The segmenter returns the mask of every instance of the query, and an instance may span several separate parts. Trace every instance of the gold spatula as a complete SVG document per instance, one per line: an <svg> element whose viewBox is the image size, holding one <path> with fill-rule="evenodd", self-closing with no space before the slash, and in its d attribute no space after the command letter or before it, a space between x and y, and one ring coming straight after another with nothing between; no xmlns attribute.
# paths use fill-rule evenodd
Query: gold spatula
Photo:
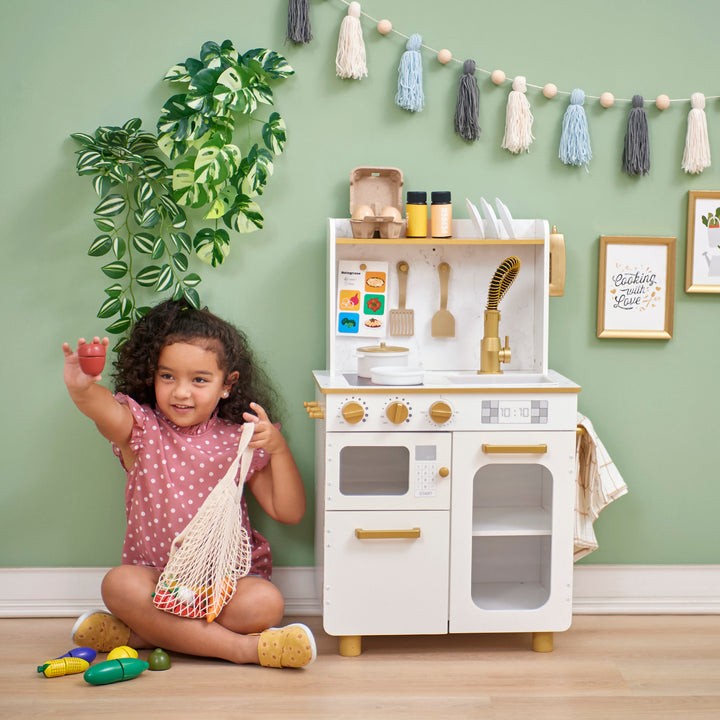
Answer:
<svg viewBox="0 0 720 720"><path fill-rule="evenodd" d="M441 262L438 267L440 281L441 297L440 309L433 315L431 323L431 335L434 337L455 337L455 317L447 310L448 290L450 267L448 263Z"/></svg>
<svg viewBox="0 0 720 720"><path fill-rule="evenodd" d="M393 336L412 336L414 333L414 310L405 308L406 300L409 265L406 261L400 261L397 263L398 285L398 309L391 309L389 315L389 333Z"/></svg>

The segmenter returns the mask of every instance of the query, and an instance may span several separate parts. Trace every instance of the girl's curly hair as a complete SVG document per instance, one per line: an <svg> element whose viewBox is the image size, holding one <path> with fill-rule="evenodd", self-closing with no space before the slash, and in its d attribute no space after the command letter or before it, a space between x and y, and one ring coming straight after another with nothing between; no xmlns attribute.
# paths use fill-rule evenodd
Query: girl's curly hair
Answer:
<svg viewBox="0 0 720 720"><path fill-rule="evenodd" d="M139 403L154 407L156 403L154 384L161 349L176 342L199 344L216 353L219 365L226 377L235 371L240 375L231 388L229 398L219 400L218 417L237 423L244 423L243 412L251 412L250 401L259 403L274 422L278 403L277 393L272 387L265 372L257 363L244 333L204 308L200 310L193 308L185 299L161 302L136 323L129 338L119 349L114 371L115 390L130 396Z"/></svg>

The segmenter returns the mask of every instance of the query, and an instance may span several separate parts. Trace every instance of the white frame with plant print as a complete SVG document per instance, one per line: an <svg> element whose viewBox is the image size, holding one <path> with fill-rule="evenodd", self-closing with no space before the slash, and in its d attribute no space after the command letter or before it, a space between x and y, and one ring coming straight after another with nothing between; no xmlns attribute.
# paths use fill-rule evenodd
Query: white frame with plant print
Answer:
<svg viewBox="0 0 720 720"><path fill-rule="evenodd" d="M720 192L708 191L688 191L687 243L685 289L689 293L720 293Z"/></svg>
<svg viewBox="0 0 720 720"><path fill-rule="evenodd" d="M599 338L671 339L673 330L676 237L647 237L601 236L599 260L597 332Z"/></svg>

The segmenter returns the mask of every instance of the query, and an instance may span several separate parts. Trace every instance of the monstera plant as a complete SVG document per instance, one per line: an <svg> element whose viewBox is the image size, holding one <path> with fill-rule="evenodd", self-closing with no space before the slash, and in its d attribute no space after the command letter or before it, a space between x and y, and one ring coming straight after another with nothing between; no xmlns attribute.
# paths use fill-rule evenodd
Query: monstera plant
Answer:
<svg viewBox="0 0 720 720"><path fill-rule="evenodd" d="M230 249L230 230L245 234L263 227L263 213L257 202L273 172L274 158L283 151L286 140L285 123L276 111L260 119L260 108L274 103L270 83L295 73L283 56L266 49L254 49L240 55L228 39L221 44L207 42L202 46L199 59L191 58L169 69L164 79L183 90L171 96L161 111L156 134L143 130L137 117L120 126L101 126L93 134L75 133L71 136L80 143L76 167L77 174L90 176L100 201L94 210L94 222L100 233L90 244L88 255L110 259L100 269L110 280L97 316L111 321L106 332L122 335L149 309L138 300L139 287L185 299L195 307L200 307L199 274L190 270L195 256L212 267L222 264ZM193 236L188 227L195 224L199 226ZM235 145L236 133L245 141Z"/></svg>

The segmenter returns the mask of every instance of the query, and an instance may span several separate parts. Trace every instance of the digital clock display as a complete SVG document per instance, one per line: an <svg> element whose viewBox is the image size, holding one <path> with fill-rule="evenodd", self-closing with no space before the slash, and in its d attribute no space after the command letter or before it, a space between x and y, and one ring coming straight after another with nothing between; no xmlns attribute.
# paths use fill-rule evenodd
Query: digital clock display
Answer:
<svg viewBox="0 0 720 720"><path fill-rule="evenodd" d="M498 424L532 423L531 400L523 401L498 400Z"/></svg>

